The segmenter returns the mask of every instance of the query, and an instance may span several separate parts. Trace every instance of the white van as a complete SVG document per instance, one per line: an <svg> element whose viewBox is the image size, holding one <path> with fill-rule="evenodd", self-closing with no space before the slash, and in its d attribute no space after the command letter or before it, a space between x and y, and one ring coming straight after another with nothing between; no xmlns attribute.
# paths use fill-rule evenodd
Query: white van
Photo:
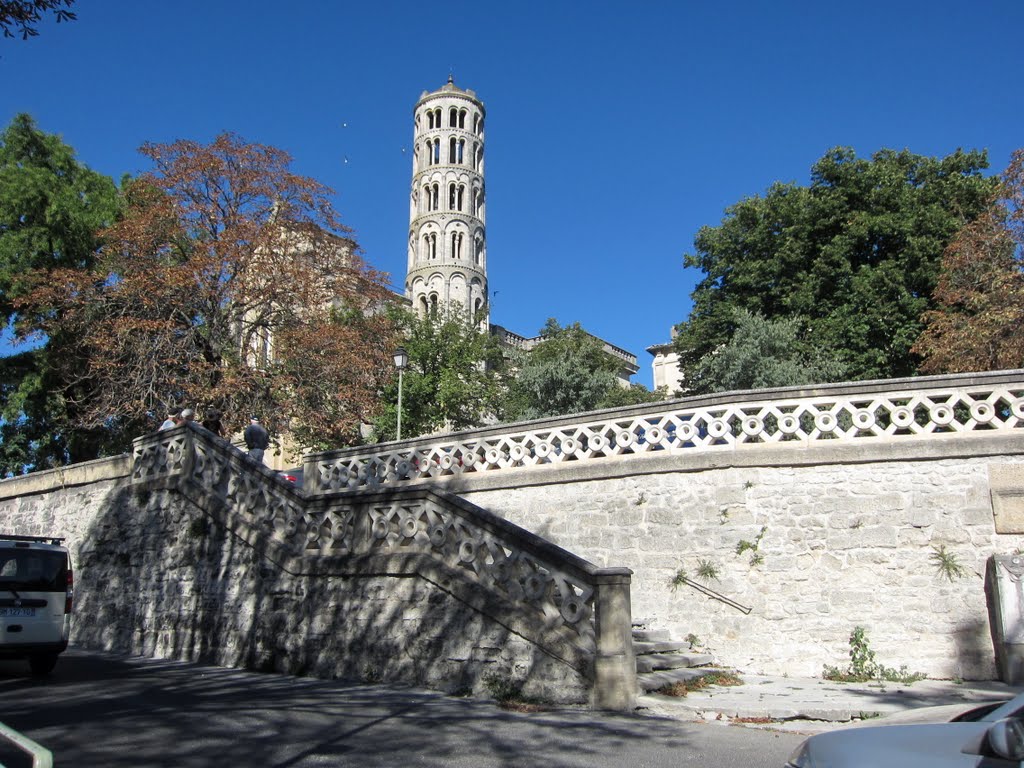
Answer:
<svg viewBox="0 0 1024 768"><path fill-rule="evenodd" d="M0 658L27 658L34 676L47 675L55 666L58 656L68 645L73 597L73 574L69 553L60 538L0 534Z"/></svg>

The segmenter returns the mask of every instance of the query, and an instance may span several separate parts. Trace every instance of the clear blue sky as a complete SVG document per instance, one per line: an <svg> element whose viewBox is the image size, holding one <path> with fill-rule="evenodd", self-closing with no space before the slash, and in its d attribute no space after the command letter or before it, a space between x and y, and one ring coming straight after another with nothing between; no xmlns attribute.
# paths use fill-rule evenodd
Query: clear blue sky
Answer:
<svg viewBox="0 0 1024 768"><path fill-rule="evenodd" d="M532 336L549 316L574 322L639 356L641 384L651 385L649 345L668 340L670 326L686 318L697 274L681 265L699 227L719 223L727 206L778 181L808 182L810 166L830 147L847 144L864 156L884 147L944 155L960 147L988 149L993 172L1003 170L1013 149L1024 146L1023 0L843 2L489 2L337 2L318 0L78 0L78 21L59 25L48 19L32 41L0 39L0 121L25 110L47 131L62 134L84 163L115 178L147 169L136 148L145 141L206 140L225 130L288 150L297 170L336 189L336 205L372 264L404 282L413 107L422 91L440 88L452 71L458 86L475 90L487 107L488 252L493 322Z"/></svg>

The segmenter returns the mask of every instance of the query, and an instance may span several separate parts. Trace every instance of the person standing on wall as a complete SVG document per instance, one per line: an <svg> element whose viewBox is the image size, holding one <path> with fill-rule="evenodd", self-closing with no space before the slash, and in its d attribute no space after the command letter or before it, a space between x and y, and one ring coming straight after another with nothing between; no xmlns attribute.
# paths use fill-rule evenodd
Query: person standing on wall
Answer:
<svg viewBox="0 0 1024 768"><path fill-rule="evenodd" d="M248 455L256 461L262 463L265 450L269 447L269 434L266 429L262 426L258 417L254 415L251 418L249 426L244 430L243 437L245 443L248 450Z"/></svg>
<svg viewBox="0 0 1024 768"><path fill-rule="evenodd" d="M213 434L219 437L223 437L223 428L221 420L221 414L219 410L211 407L205 411L203 419L201 423L204 428Z"/></svg>

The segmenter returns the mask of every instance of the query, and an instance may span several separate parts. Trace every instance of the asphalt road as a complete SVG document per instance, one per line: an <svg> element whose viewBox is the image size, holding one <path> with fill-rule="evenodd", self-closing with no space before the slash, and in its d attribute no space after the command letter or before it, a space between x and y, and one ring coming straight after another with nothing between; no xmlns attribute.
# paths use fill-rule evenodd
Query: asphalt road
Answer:
<svg viewBox="0 0 1024 768"><path fill-rule="evenodd" d="M446 768L570 768L704 766L719 768L780 768L801 736L710 724L692 724L652 716L607 714L572 708L533 713L508 712L485 700L449 697L422 689L360 685L256 673L199 665L72 650L63 655L50 679L30 679L24 662L0 661L0 720L52 750L56 766L82 768L237 766L309 767L314 766L436 766ZM19 765L0 754L8 768Z"/></svg>

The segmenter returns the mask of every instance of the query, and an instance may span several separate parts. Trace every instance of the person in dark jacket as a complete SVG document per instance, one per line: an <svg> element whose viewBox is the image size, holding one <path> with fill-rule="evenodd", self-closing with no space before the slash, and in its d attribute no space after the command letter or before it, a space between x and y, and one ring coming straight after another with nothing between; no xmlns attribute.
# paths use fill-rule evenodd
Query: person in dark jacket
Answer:
<svg viewBox="0 0 1024 768"><path fill-rule="evenodd" d="M211 408L205 411L202 423L203 428L209 431L219 437L223 437L223 427L221 421L221 412L215 408Z"/></svg>
<svg viewBox="0 0 1024 768"><path fill-rule="evenodd" d="M249 424L244 431L243 436L244 441L248 450L248 455L258 462L262 463L265 450L269 445L269 434L260 422L258 416L252 416Z"/></svg>

